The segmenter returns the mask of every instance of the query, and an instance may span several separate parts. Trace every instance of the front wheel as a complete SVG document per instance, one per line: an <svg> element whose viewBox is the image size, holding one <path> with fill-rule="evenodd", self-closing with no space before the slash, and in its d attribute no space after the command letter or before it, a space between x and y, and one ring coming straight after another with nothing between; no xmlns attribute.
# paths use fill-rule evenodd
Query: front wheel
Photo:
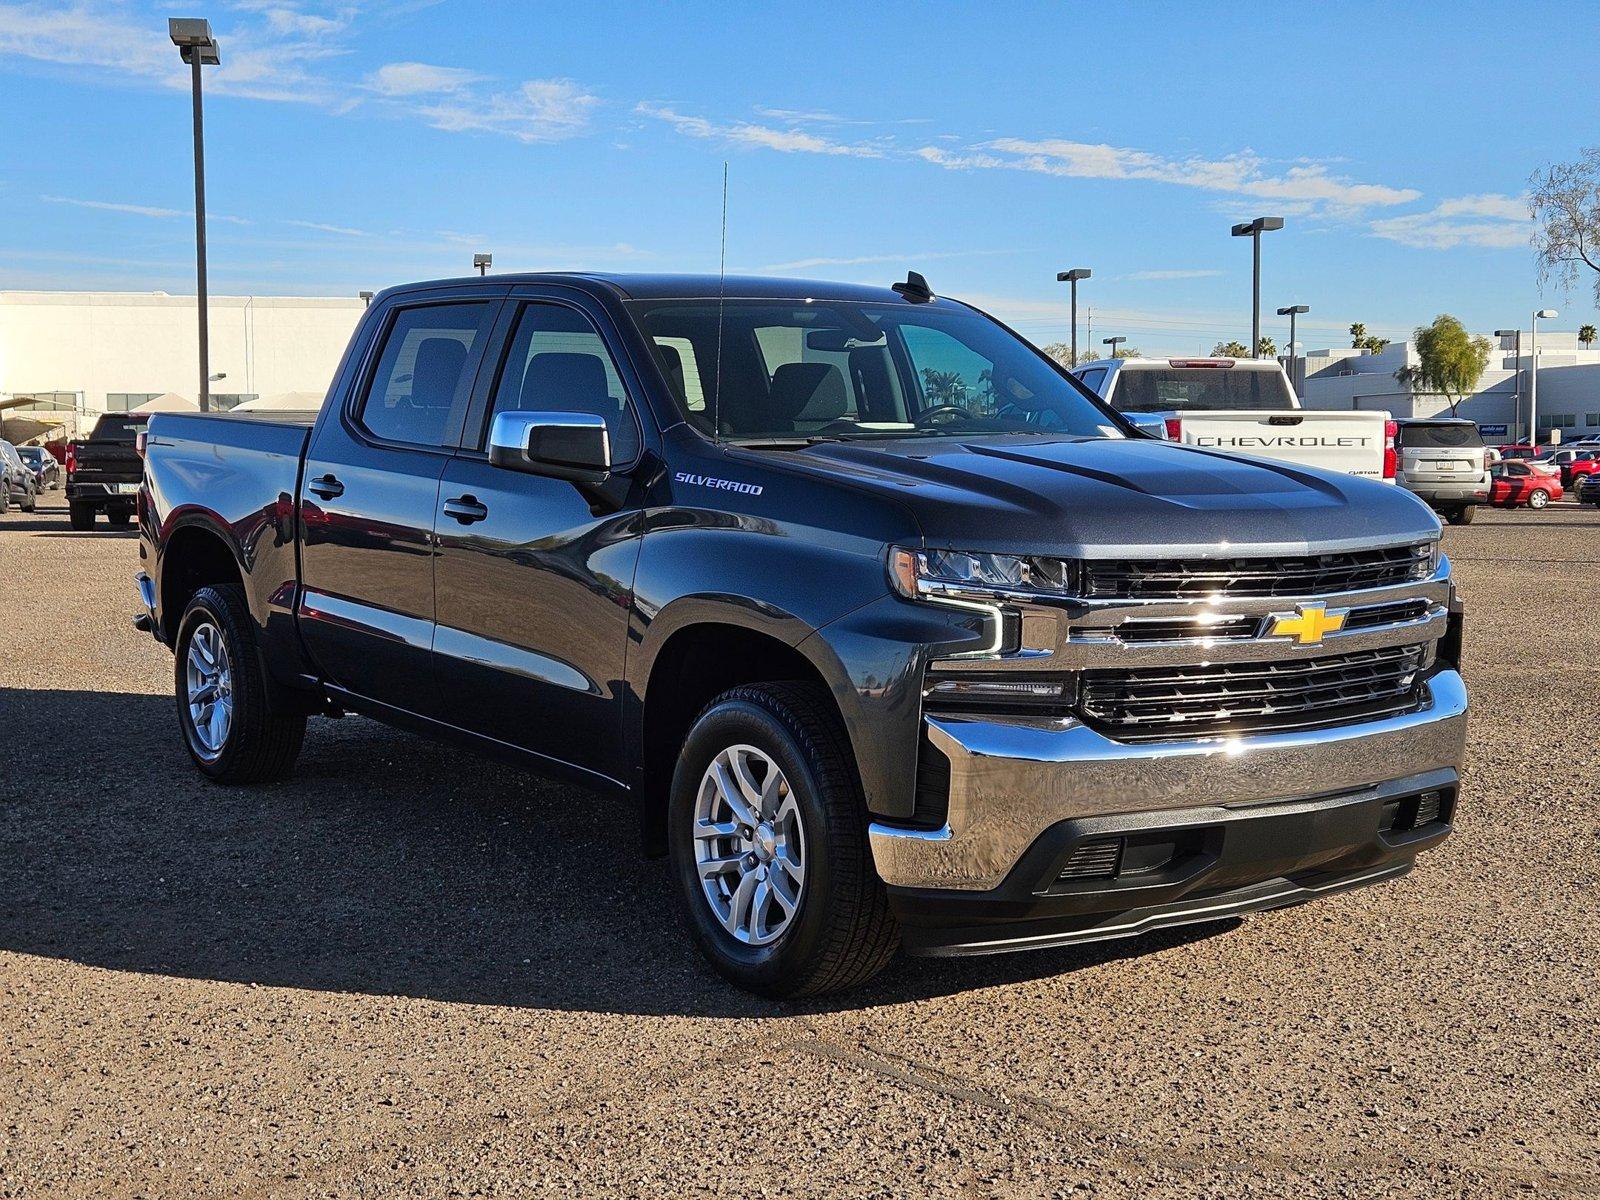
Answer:
<svg viewBox="0 0 1600 1200"><path fill-rule="evenodd" d="M697 944L716 970L738 986L770 997L791 998L837 991L863 982L884 968L899 941L884 888L873 867L868 843L866 812L847 737L826 691L812 684L782 683L732 689L712 702L696 720L677 763L669 804L669 849L684 912Z"/></svg>
<svg viewBox="0 0 1600 1200"><path fill-rule="evenodd" d="M1446 520L1453 525L1463 525L1472 523L1475 511L1475 506L1464 506L1460 508L1449 510L1446 515Z"/></svg>
<svg viewBox="0 0 1600 1200"><path fill-rule="evenodd" d="M202 773L221 783L252 783L282 778L290 772L301 747L306 725L305 715L275 713L270 709L256 645L254 626L242 589L235 585L200 588L184 611L175 646L175 687L180 727L191 758Z"/></svg>
<svg viewBox="0 0 1600 1200"><path fill-rule="evenodd" d="M1531 493L1528 499L1528 506L1532 509L1538 510L1546 507L1550 500L1549 493L1543 489L1535 489Z"/></svg>

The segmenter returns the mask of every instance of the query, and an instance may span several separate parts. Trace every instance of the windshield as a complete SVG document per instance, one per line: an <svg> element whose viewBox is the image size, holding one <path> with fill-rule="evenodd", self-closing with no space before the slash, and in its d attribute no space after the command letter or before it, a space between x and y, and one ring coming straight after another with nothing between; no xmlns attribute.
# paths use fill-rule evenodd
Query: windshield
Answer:
<svg viewBox="0 0 1600 1200"><path fill-rule="evenodd" d="M833 301L727 299L721 306L715 297L631 302L628 308L655 350L683 417L703 432L748 441L1045 433L1100 437L1124 436L1116 421L1037 351L979 312L950 305L877 304Z"/></svg>
<svg viewBox="0 0 1600 1200"><path fill-rule="evenodd" d="M1120 412L1146 413L1236 410L1290 411L1295 407L1287 382L1281 371L1237 366L1126 366L1117 372L1111 403Z"/></svg>
<svg viewBox="0 0 1600 1200"><path fill-rule="evenodd" d="M1396 440L1400 446L1408 448L1479 448L1484 444L1476 424L1463 422L1458 424L1418 425L1399 424Z"/></svg>

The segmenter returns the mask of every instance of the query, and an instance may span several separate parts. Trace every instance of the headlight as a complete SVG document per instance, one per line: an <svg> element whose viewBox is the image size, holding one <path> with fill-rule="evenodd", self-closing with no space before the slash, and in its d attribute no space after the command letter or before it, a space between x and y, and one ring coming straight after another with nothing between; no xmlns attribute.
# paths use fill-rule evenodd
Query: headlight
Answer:
<svg viewBox="0 0 1600 1200"><path fill-rule="evenodd" d="M1071 560L1041 556L1022 556L984 552L949 550L913 550L894 546L889 553L889 576L897 592L911 599L924 599L936 595L1037 593L1043 595L1074 595L1077 591L1079 563Z"/></svg>

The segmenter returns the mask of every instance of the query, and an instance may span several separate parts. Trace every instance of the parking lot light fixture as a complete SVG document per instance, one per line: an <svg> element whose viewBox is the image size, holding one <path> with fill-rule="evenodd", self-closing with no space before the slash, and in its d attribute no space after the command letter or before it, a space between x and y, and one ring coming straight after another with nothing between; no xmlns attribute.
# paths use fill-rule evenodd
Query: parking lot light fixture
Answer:
<svg viewBox="0 0 1600 1200"><path fill-rule="evenodd" d="M1290 329L1287 353L1288 361L1288 369L1292 385L1295 385L1295 364L1294 349L1296 342L1296 319L1298 315L1310 312L1309 306L1302 304L1277 308L1277 315L1289 317Z"/></svg>
<svg viewBox="0 0 1600 1200"><path fill-rule="evenodd" d="M1530 345L1529 391L1529 444L1538 446L1537 402L1538 362L1537 338L1538 320L1543 319L1555 319L1559 314L1555 309L1540 309L1532 314Z"/></svg>
<svg viewBox="0 0 1600 1200"><path fill-rule="evenodd" d="M203 112L201 67L220 64L219 47L207 20L196 18L169 18L169 38L179 50L181 59L191 67L193 146L195 184L196 253L199 369L199 408L209 412L209 344L204 169Z"/></svg>
<svg viewBox="0 0 1600 1200"><path fill-rule="evenodd" d="M1250 221L1232 225L1232 237L1251 237L1253 242L1252 309L1252 330L1250 352L1250 358L1258 358L1261 338L1260 325L1260 236L1262 232L1282 229L1285 223L1283 217L1258 217Z"/></svg>
<svg viewBox="0 0 1600 1200"><path fill-rule="evenodd" d="M492 254L486 253L476 253L473 258L473 265L478 271L480 276L484 276L489 268L492 264Z"/></svg>
<svg viewBox="0 0 1600 1200"><path fill-rule="evenodd" d="M1103 339L1102 344L1111 347L1110 356L1114 361L1118 356L1118 352L1117 347L1121 344L1126 342L1128 338L1119 335Z"/></svg>
<svg viewBox="0 0 1600 1200"><path fill-rule="evenodd" d="M1090 277L1092 273L1089 268L1075 268L1058 273L1057 282L1068 282L1070 286L1071 328L1070 347L1073 367L1077 365L1077 340L1078 328L1077 305L1077 285L1079 281Z"/></svg>

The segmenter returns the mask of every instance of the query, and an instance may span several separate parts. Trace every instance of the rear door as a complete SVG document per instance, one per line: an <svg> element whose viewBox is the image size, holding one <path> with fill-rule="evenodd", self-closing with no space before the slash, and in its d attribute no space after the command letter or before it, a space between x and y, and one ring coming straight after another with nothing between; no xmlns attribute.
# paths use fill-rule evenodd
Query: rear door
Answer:
<svg viewBox="0 0 1600 1200"><path fill-rule="evenodd" d="M1485 465L1485 452L1481 436L1474 424L1464 422L1459 424L1399 424L1396 437L1400 468L1408 481L1433 483L1481 479Z"/></svg>
<svg viewBox="0 0 1600 1200"><path fill-rule="evenodd" d="M319 422L304 467L301 508L302 558L301 630L311 658L333 684L354 694L426 716L436 707L431 693L435 553L432 537L440 477L456 448L477 370L501 300L476 292L430 294L425 302L399 302L381 318L381 329L344 405Z"/></svg>
<svg viewBox="0 0 1600 1200"><path fill-rule="evenodd" d="M635 567L640 545L639 509L628 476L643 452L639 385L624 351L608 337L609 324L585 297L558 289L524 288L509 305L493 355L460 451L445 468L437 504L437 688L447 721L525 751L615 779L622 759L620 706ZM506 410L587 412L606 418L614 469L605 503L573 483L493 466L484 451L492 416Z"/></svg>

